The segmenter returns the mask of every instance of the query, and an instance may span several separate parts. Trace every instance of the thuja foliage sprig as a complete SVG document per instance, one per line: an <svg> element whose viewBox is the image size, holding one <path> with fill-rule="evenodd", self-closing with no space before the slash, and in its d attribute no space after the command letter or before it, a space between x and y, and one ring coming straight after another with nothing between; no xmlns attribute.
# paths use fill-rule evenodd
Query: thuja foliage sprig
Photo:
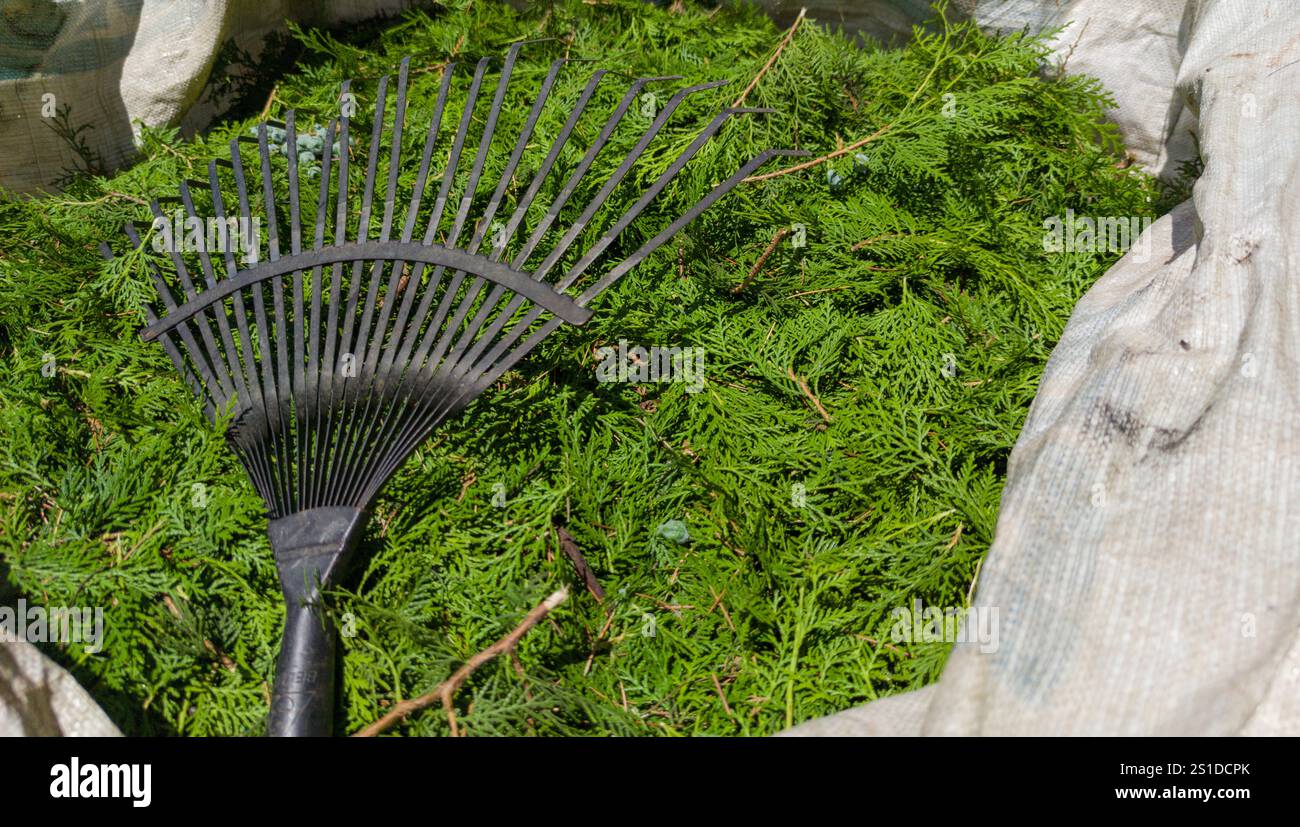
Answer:
<svg viewBox="0 0 1300 827"><path fill-rule="evenodd" d="M406 464L379 501L368 542L375 554L332 603L347 651L340 730L359 731L399 701L426 693L514 626L544 596L567 584L574 596L522 639L514 656L479 668L456 695L456 719L462 734L763 733L934 680L949 645L891 640L891 610L912 604L962 607L992 535L1008 457L1047 357L1077 298L1118 257L1115 251L1046 253L1043 220L1064 214L1150 216L1158 187L1119 161L1115 132L1101 120L1110 100L1097 82L1042 70L1049 54L1040 39L990 36L940 17L900 50L865 48L808 19L789 36L749 7L659 9L637 1L547 4L454 3L435 15L415 11L376 35L295 31L305 51L297 72L280 79L270 110L328 118L346 77L365 111L379 77L412 55L411 122L427 120L443 72L527 39L512 90L534 87L557 57L592 61L621 75L733 81L709 100L690 100L645 154L631 185L649 182L713 114L753 82L744 104L775 109L767 116L733 120L681 175L650 220L677 214L759 149L793 145L811 156L741 187L606 295L590 327L560 331ZM0 205L0 554L22 592L54 605L104 605L107 637L102 653L52 646L127 732L259 733L282 612L256 495L158 351L137 341L148 251L104 267L94 247L127 220L147 221L147 199L192 176L254 122L227 120L190 143L168 130L145 130L142 162L111 178L81 176L60 197ZM703 355L703 386L622 372L629 382L598 382L599 360L638 348L690 348ZM557 524L578 544L604 589L602 605L587 595L557 541ZM446 734L446 717L422 712L391 732ZM537 144L548 146L568 112L549 113L537 124ZM588 73L561 74L554 96L575 100ZM650 113L675 87L669 83L638 103ZM529 101L509 100L501 117L526 118ZM634 186L610 199L614 216L635 196ZM460 73L450 93L463 101L469 75ZM616 135L610 165L628 150ZM623 91L610 82L605 107Z"/></svg>

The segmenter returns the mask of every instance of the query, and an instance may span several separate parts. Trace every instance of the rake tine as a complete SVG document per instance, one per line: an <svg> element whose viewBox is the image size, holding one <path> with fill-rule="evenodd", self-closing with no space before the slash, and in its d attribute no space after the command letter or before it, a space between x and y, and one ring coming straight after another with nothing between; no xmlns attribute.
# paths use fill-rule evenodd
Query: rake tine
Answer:
<svg viewBox="0 0 1300 827"><path fill-rule="evenodd" d="M577 101L569 118L553 142L549 152L506 224L503 235L503 239L511 238L526 215L528 210L559 156L600 83L608 73L605 69L595 72ZM494 246L491 255L492 260L501 260L505 251L504 242L499 248ZM629 93L628 106L635 97L635 93ZM607 134L603 140L597 140L602 147L608 138Z"/></svg>
<svg viewBox="0 0 1300 827"><path fill-rule="evenodd" d="M444 404L436 406L406 429L395 441L395 447L386 463L379 470L379 478L386 480L410 451L420 444L435 427L465 399L474 397L513 366L561 324L560 320L553 318L537 328L529 338L507 357L472 385L466 388L454 399L447 400ZM517 327L521 331L531 324L541 315L535 308L528 315L525 322ZM501 350L510 345L502 342ZM373 487L378 490L380 484Z"/></svg>
<svg viewBox="0 0 1300 827"><path fill-rule="evenodd" d="M389 241L396 198L397 179L400 166L400 151L405 112L409 61L409 56L401 62L396 99L392 143L389 158L389 174L384 216L379 241L384 242ZM388 323L397 300L396 296L403 267L401 262L393 262L383 304L375 329L375 335L365 359L366 369L373 373L377 365L380 350L384 348L387 337ZM372 274L372 293L376 290L380 278L388 262L376 259ZM370 320L367 313L366 324ZM368 309L374 305L372 301Z"/></svg>
<svg viewBox="0 0 1300 827"><path fill-rule="evenodd" d="M239 211L237 220L251 228L253 224L241 156L238 150L238 140L231 140L230 145L232 174L235 180L237 203ZM270 336L265 325L262 284L249 290L254 302L254 324L257 337L259 354L263 353ZM261 386L262 410L274 405L274 395L268 380L271 362L269 358L260 360L254 359L250 360L250 370L256 369ZM260 238L250 252L252 258L256 260L260 251ZM237 268L227 270L231 278L235 276ZM251 348L251 337L246 346ZM228 261L228 269L232 265ZM241 316L243 311L241 300Z"/></svg>
<svg viewBox="0 0 1300 827"><path fill-rule="evenodd" d="M160 340L165 351L196 397L203 400L205 416L211 421L216 420L216 412L215 403L206 392L203 381L195 373L186 362L169 333L164 335ZM147 305L144 309L146 320L150 322L156 320L157 316Z"/></svg>
<svg viewBox="0 0 1300 827"><path fill-rule="evenodd" d="M683 227L701 214L717 200L730 191L744 179L772 159L778 157L802 157L811 154L803 151L783 150L766 150L747 163L736 173L711 191L694 206L608 273L579 296L577 302L584 306L618 280L679 231Z"/></svg>
<svg viewBox="0 0 1300 827"><path fill-rule="evenodd" d="M453 244L458 240L470 207L489 152L506 92L520 49L530 42L518 42L508 49L502 70L484 128L468 181L460 201L448 243ZM490 204L489 215L484 221L490 221L499 200L510 180L510 176L523 153L527 138L536 122L539 111L538 105L534 105L532 116L516 144L516 149L511 158ZM459 290L460 283L465 273L457 269L446 291L446 300L454 299ZM548 76L544 94L549 94L549 89L559 71L559 64L555 64ZM392 408L369 433L381 434L386 426ZM468 248L469 252L476 252L482 237L481 228L474 235L473 240ZM465 106L465 112L473 113L473 98ZM434 278L441 278L442 268L438 267L434 274ZM356 484L364 484L364 475L358 475ZM391 289L395 289L396 268L394 268L394 278ZM367 355L367 364L372 365L372 356ZM383 319L380 326L381 331L387 319ZM446 312L439 308L439 316Z"/></svg>
<svg viewBox="0 0 1300 827"><path fill-rule="evenodd" d="M473 254L479 251L485 232L489 229L507 187L521 158L564 61L554 61L544 81L497 186L468 248ZM463 319L478 297L484 280L480 277L475 277L467 289L452 324L448 327L449 331L458 330ZM470 331L477 330L482 322L482 314L495 305L491 297L483 306L478 319L470 325ZM498 243L503 250L507 244L503 238Z"/></svg>
<svg viewBox="0 0 1300 827"><path fill-rule="evenodd" d="M492 142L508 84L519 52L523 44L517 42L509 49L502 69L466 187L463 193L451 233L446 243L452 246L456 243L467 218Z"/></svg>
<svg viewBox="0 0 1300 827"><path fill-rule="evenodd" d="M377 291L378 274L374 271L364 304L364 317L355 331L356 339L351 338L359 300L364 262L359 259L353 262L348 304L345 314L343 343L347 346L345 354L350 356L357 374L354 382L349 382L350 377L344 376L343 383L342 404L340 410L340 440L331 459L339 464L340 468L349 469L357 435L353 425L360 396L365 385L373 382L373 378L365 371L363 363L370 335L369 326ZM365 175L360 217L356 239L357 243L364 243L368 238L369 226L386 110L389 75L379 79L368 161ZM346 490L347 480L340 478L338 492Z"/></svg>
<svg viewBox="0 0 1300 827"><path fill-rule="evenodd" d="M607 121L597 139L568 180L528 242L515 260L516 269L526 260L532 249L545 233L607 142L641 89L651 79L643 79L635 83ZM456 275L429 328L429 333L442 332L428 360L434 366L440 362L460 328L467 307L460 308L451 324L444 324L450 304L459 285L460 275ZM417 364L424 364L427 349L422 342L416 356Z"/></svg>
<svg viewBox="0 0 1300 827"><path fill-rule="evenodd" d="M469 128L484 73L491 60L486 57L479 61L451 150L449 158L423 241L425 245L432 244L441 220ZM411 328L411 334L417 333L425 323L431 303L439 293L443 268L436 268L430 278ZM429 322L426 338L436 333L439 324L452 297L450 296L440 304L433 320ZM421 281L424 269L423 264L416 264L410 282L418 285ZM418 368L422 362L420 356L424 350L423 340L413 365ZM409 343L403 346L402 353L406 354L409 350Z"/></svg>
<svg viewBox="0 0 1300 827"><path fill-rule="evenodd" d="M508 50L469 177L459 205L447 243L452 246L457 242L465 224L491 145L509 81L520 50L528 41L514 43ZM452 301L459 292L465 273L457 269L448 285L433 326L440 326ZM481 231L475 233L474 239L467 249L475 253L482 237ZM498 187L498 193L503 192L511 171L518 158L514 158L504 180ZM453 329L459 324L465 313L461 309L448 329ZM521 138L521 142L517 142L518 154L521 155L526 141ZM440 280L442 267L435 269L434 279ZM466 104L466 112L472 113L473 99ZM387 422L381 422L374 432L379 433ZM553 75L559 71L556 65L550 77L550 83L554 82ZM364 478L358 476L357 484L364 483Z"/></svg>
<svg viewBox="0 0 1300 827"><path fill-rule="evenodd" d="M257 424L258 430L269 434L271 426L270 413L279 411L279 402L273 377L274 359L271 349L271 339L266 317L264 284L258 284L250 290L253 300L255 329L257 336L259 358L257 362L262 385L262 396L263 404ZM249 194L242 159L235 139L231 141L231 158L239 204L240 217L250 225L252 221ZM266 462L269 488L268 507L272 516L279 516L280 506L278 499L280 490L271 480L270 461L267 457Z"/></svg>
<svg viewBox="0 0 1300 827"><path fill-rule="evenodd" d="M292 301L292 346L291 397L295 404L295 422L300 423L306 418L308 401L305 391L305 348L303 274L301 267L293 270ZM290 219L290 243L291 255L296 256L302 252L302 230L300 220L300 182L298 167L296 111L289 110L285 117L288 196ZM306 500L306 461L307 439L299 439L297 462L295 466L297 499L299 505Z"/></svg>
<svg viewBox="0 0 1300 827"><path fill-rule="evenodd" d="M389 76L383 76L378 86L368 162L365 174L363 192L356 241L360 244L368 239L370 217L386 104L386 99ZM342 343L345 347L345 353L350 353L359 364L358 354L363 352L366 338L365 325L357 329L355 342L353 336L357 305L360 295L362 261L356 260L353 264L348 304L345 314ZM345 394L350 386L354 388L357 383L348 384L346 376L344 380ZM373 301L373 290L367 297L368 302Z"/></svg>
<svg viewBox="0 0 1300 827"><path fill-rule="evenodd" d="M410 242L418 218L419 208L424 194L429 173L433 149L440 131L443 116L456 62L451 62L446 67L441 80L433 114L427 131L418 171L401 237L403 242Z"/></svg>
<svg viewBox="0 0 1300 827"><path fill-rule="evenodd" d="M434 209L427 226L423 244L431 245L440 223L459 164L485 73L493 58L485 56L477 64L448 160L436 199ZM416 330L423 321L427 306L438 292L444 268L436 267L425 288L425 300L421 305L422 310L417 316ZM440 304L434 320L429 324L429 332L434 334L454 294L450 289ZM412 283L419 284L423 274L423 265L416 265L411 278ZM473 186L469 184L468 189L472 192Z"/></svg>
<svg viewBox="0 0 1300 827"><path fill-rule="evenodd" d="M197 398L206 400L206 394L201 381L188 366L176 345L170 332L161 336L161 344L177 371ZM170 295L164 282L154 267L146 266L161 295ZM111 248L106 242L100 242L99 251L104 259L109 262L114 261L116 257ZM147 325L157 321L158 317L152 308L147 304L142 307ZM127 224L127 236L135 236L135 229ZM139 247L139 241L135 240L135 247Z"/></svg>
<svg viewBox="0 0 1300 827"><path fill-rule="evenodd" d="M396 186L400 164L401 138L407 104L406 100L410 57L405 57L400 63L398 79L398 87L395 103L393 134L389 157L388 184L380 239L386 241L390 236L396 201Z"/></svg>
<svg viewBox="0 0 1300 827"><path fill-rule="evenodd" d="M218 348L213 337L206 310L199 314L197 319L191 320L198 330L205 349L200 349L192 337L182 336L191 357L198 365L205 382L212 381L216 387L211 390L220 392L220 397L214 394L215 408L222 409L233 394L233 389L226 374L220 370L221 360ZM169 254L175 267L187 300L196 297L196 291L174 238ZM150 204L155 221L167 221L156 198Z"/></svg>
<svg viewBox="0 0 1300 827"><path fill-rule="evenodd" d="M390 262L376 258L372 268L370 284L361 327L371 338L369 343L358 355L364 357L363 370L372 388L382 392L385 380L382 375L375 372L380 351L384 348L387 337L387 324L392 312L403 267L401 262L392 262L391 272L379 318L372 331L371 320L379 294L379 286L383 272ZM409 58L404 58L400 65L388 169L388 180L384 214L379 239L381 243L389 241L396 198L396 185L400 162L401 137L404 124L409 65ZM363 450L363 455L369 452L371 437L377 430L370 410L380 394L372 392L367 395L365 404L353 442Z"/></svg>
<svg viewBox="0 0 1300 827"><path fill-rule="evenodd" d="M339 443L330 459L342 469L349 468L353 430L351 426L355 415L355 407L367 378L361 360L364 355L369 335L368 325L373 306L375 288L368 289L365 304L365 318L359 326L355 326L362 282L363 260L357 259L352 264L347 307L344 314L343 357L350 358L356 376L343 376L340 412ZM364 178L361 206L356 238L358 244L367 241L386 109L389 75L380 79L376 95L375 111L367 166ZM342 447L346 444L350 445L347 451Z"/></svg>
<svg viewBox="0 0 1300 827"><path fill-rule="evenodd" d="M349 200L349 118L346 108L341 108L339 122L339 152L338 192L336 198L336 216L332 238L335 246L345 243L347 238L347 207ZM338 314L342 300L342 275L343 265L341 261L333 263L331 275L331 296L328 307L327 330L323 363L328 387L327 398L333 400L337 350ZM350 81L342 83L340 90L340 100L344 101L350 93Z"/></svg>
<svg viewBox="0 0 1300 827"><path fill-rule="evenodd" d="M725 80L689 87L678 92L665 106L621 165L610 177L533 275L536 280L544 280L550 268L568 248L616 187L630 171L635 163L672 114L689 95L724 85ZM483 344L497 333L522 303L517 295L498 315L496 321L484 335L475 351L480 351ZM496 300L502 291L498 287L488 298L475 321L469 327L470 332L477 330L495 306ZM717 131L725 117L719 116L696 140L693 145L696 151ZM568 183L562 196L565 201L571 195L581 174L585 174L586 168L581 168ZM463 336L449 356L448 360L456 360L467 342L467 337ZM624 228L625 224L606 236L605 245L600 246L601 251ZM655 197L663 186L643 199L642 207ZM557 291L565 289L568 285L557 286ZM521 263L521 257L516 257L516 264ZM553 209L551 214L558 214L558 209ZM533 238L541 238L536 231ZM595 154L591 153L589 157L594 160ZM679 159L683 166L686 160ZM634 85L633 89L639 91L638 87ZM562 207L563 202L557 199Z"/></svg>
<svg viewBox="0 0 1300 827"><path fill-rule="evenodd" d="M308 323L308 332L305 398L314 422L306 440L311 444L304 449L304 455L310 455L313 461L309 467L315 468L319 466L320 436L323 432L321 425L320 366L320 341L319 330L321 313L322 265L316 265L312 269L310 316ZM335 123L332 119L326 128L319 175L318 201L316 215L316 229L313 241L313 250L319 250L323 247L325 229L328 219L329 182L333 163L332 146L335 135ZM313 474L307 485L306 501L310 507L317 504L317 476Z"/></svg>
<svg viewBox="0 0 1300 827"><path fill-rule="evenodd" d="M532 138L536 125L549 98L560 71L565 64L565 60L556 60L551 65L536 96L535 100L493 194L486 207L477 232L471 243L470 250L477 252L484 237L487 233L528 144ZM503 239L501 246L506 246Z"/></svg>
<svg viewBox="0 0 1300 827"><path fill-rule="evenodd" d="M808 152L785 150L766 150L742 166L739 171L717 186L686 212L616 267L589 290L578 298L578 303L584 306L633 268L742 181L774 158L807 156ZM471 376L477 370L484 370L485 379L475 383L475 395L518 360L513 360L499 371L494 368L481 368L482 364L493 365L512 339L507 339L500 344L483 360L467 371ZM475 361L493 332L485 335L464 358L469 361ZM671 180L689 158L679 157L676 168L665 172L660 180ZM513 306L509 306L498 316L498 320L511 318ZM519 323L516 329L526 328L534 319Z"/></svg>
<svg viewBox="0 0 1300 827"><path fill-rule="evenodd" d="M477 151L473 160L467 182L454 216L452 227L443 242L448 246L456 245L468 215L491 144L507 85L521 44L515 44L508 53L500 75ZM468 130L469 120L476 107L478 89L477 84L481 84L481 74L476 74L476 83L465 106L460 133L457 138L463 141ZM455 294L458 279L453 279L453 285L448 287L448 296ZM484 58L479 65L480 70L485 69L489 58ZM435 279L441 275L441 268L437 269Z"/></svg>
<svg viewBox="0 0 1300 827"><path fill-rule="evenodd" d="M341 372L343 366L337 361L346 358L336 350L336 337L339 330L338 313L342 303L344 266L341 259L331 267L331 299L329 304L326 349L323 365L325 369L328 388L326 396L330 403L327 415L327 432L335 440L339 440L335 421L339 405L334 403L343 395L335 392L336 373ZM348 231L347 211L349 200L349 107L341 104L339 123L339 180L333 241L336 246L346 242ZM329 502L330 484L336 474L337 451L327 452L322 463L322 497ZM350 81L345 81L340 88L340 103L346 102L350 93ZM355 370L355 357L352 363Z"/></svg>
<svg viewBox="0 0 1300 827"><path fill-rule="evenodd" d="M251 349L251 344L241 290L235 290L233 304L243 352L245 369L237 372L237 376L242 376L247 372L247 382L241 382L239 405L243 411L262 409L263 403L257 381L255 361ZM275 489L271 479L271 473L259 441L245 440L247 434L238 429L234 429L230 440L238 456L247 469L254 486L265 501L270 501ZM227 241L224 252L228 278L233 278L237 272L217 172L218 161L209 163L209 182L215 216L222 225L227 227ZM234 168L234 163L226 162L224 166ZM237 146L236 142L231 142L232 150Z"/></svg>
<svg viewBox="0 0 1300 827"><path fill-rule="evenodd" d="M549 261L555 260L579 233L619 182L630 170L633 164L673 113L690 94L725 85L725 81L691 86L673 96L620 167L611 177L557 247ZM645 84L657 79L639 79L632 87L608 120L598 139L570 178L524 250L516 259L516 264L526 260L532 249L558 214ZM459 377L463 372L457 364L462 358L471 360L489 344L523 302L518 296L514 297L498 315L495 322L483 333L467 357L460 357L459 353L495 308L501 292L499 285L491 293L438 372L438 376L445 381ZM441 324L445 311L441 311L429 329L430 333L440 329L443 335L429 362L434 366L438 365L450 339L459 331L471 297L467 297L450 324ZM700 144L712 136L721 125L720 120L707 129ZM544 277L547 264L543 264L534 276L539 280ZM498 345L498 350L506 347L517 338L517 334ZM416 358L416 365L424 365L423 345ZM534 321L537 316L531 316L521 329Z"/></svg>
<svg viewBox="0 0 1300 827"><path fill-rule="evenodd" d="M244 385L242 366L232 337L228 319L223 306L213 314L216 318L219 333L230 375L233 380L234 392L240 400L247 398L247 391ZM216 287L216 279L205 239L200 246L199 254L201 269L209 289ZM180 185L180 194L187 218L199 221L187 181L182 181Z"/></svg>
<svg viewBox="0 0 1300 827"><path fill-rule="evenodd" d="M478 62L462 113L439 191L436 197L434 211L427 226L424 240L425 244L431 244L440 225L441 221L463 150L465 141L469 133L471 122L486 70L492 61L491 57L484 57Z"/></svg>
<svg viewBox="0 0 1300 827"><path fill-rule="evenodd" d="M241 382L241 406L245 408L261 407L261 392L258 384L242 290L237 290L233 295L232 303L243 356L243 368L240 372L244 378ZM217 169L218 164L214 161L209 164L209 182L214 214L220 225L227 227L227 243L224 254L227 279L237 276L238 269L233 250L233 244L229 243L229 223L226 218ZM236 223L240 237L246 241L244 228Z"/></svg>
<svg viewBox="0 0 1300 827"><path fill-rule="evenodd" d="M553 62L545 78L501 176L491 199L485 209L469 248L470 252L477 252L484 237L483 228L490 225L503 198L506 189L522 157L560 71L567 61L561 59ZM477 296L484 279L476 276L462 303L461 315ZM405 312L399 317L395 331L396 343L402 344L401 352L404 356L409 350L407 344L401 342L405 316ZM392 364L397 347L391 345L385 352L384 360L380 367L380 374L386 373ZM380 433L387 432L391 408L375 430ZM415 291L413 287L407 291L403 307L404 311ZM405 388L410 374L403 374L398 389ZM594 82L588 86L594 92ZM530 189L536 193L537 186ZM581 102L585 104L587 94ZM405 413L404 405L400 412ZM577 118L571 115L571 121ZM545 173L539 173L539 178Z"/></svg>
<svg viewBox="0 0 1300 827"><path fill-rule="evenodd" d="M275 369L272 373L277 403L273 411L274 427L279 431L281 440L288 443L289 413L288 400L292 398L292 387L289 377L289 339L282 276L271 280L274 319ZM258 138L263 197L268 226L268 261L275 262L280 258L278 231L278 220L272 174L266 123L258 126ZM284 499L290 510L294 510L291 461L283 452L277 452L275 459L280 474L279 481L284 491Z"/></svg>
<svg viewBox="0 0 1300 827"><path fill-rule="evenodd" d="M454 63L448 65L441 82L434 112L427 135L419 169L401 238L403 243L410 242L418 215L419 205L425 188L432 152L440 127L452 75ZM397 364L405 364L414 336L418 332L435 292L431 290L425 291L416 314L416 322L408 326L409 312L419 288L424 268L422 264L416 264L402 298L402 305L394 325L400 344L396 358ZM379 371L385 372L390 368L394 359L390 348Z"/></svg>
<svg viewBox="0 0 1300 827"><path fill-rule="evenodd" d="M570 116L552 144L549 152L517 206L506 227L506 237L512 237L528 210L567 142L599 84L609 72L599 69L594 74L576 103ZM415 335L421 328L433 295L433 291L426 291L410 330L412 335L408 336L397 358L398 364L410 364L415 372L423 362L432 341L432 335L427 336L420 355L409 361L411 347L415 340ZM490 259L498 262L505 253L503 249L493 249ZM626 99L629 106L636 94L630 93Z"/></svg>
<svg viewBox="0 0 1300 827"><path fill-rule="evenodd" d="M418 216L419 208L425 189L429 171L432 153L439 131L456 62L447 65L440 83L433 116L430 121L416 179L401 236L402 243L410 242ZM390 369L394 360L394 350L401 350L396 359L401 365L409 351L408 321L411 307L418 292L424 268L422 264L416 264L408 279L408 287L403 293L401 305L394 327L398 345L387 350L379 370L384 374ZM433 291L424 291L424 295L416 318L422 321L433 295ZM411 332L418 331L419 321Z"/></svg>
<svg viewBox="0 0 1300 827"><path fill-rule="evenodd" d="M486 56L478 62L451 148L449 157L422 243L427 246L432 244L440 224L460 160L485 72L492 59ZM436 268L425 288L425 295L416 317L417 321L413 326L416 331L424 321L429 305L439 291L443 268ZM417 264L411 277L411 283L420 284L424 269L423 264ZM429 324L430 332L436 332L437 319ZM440 313L445 314L444 303L440 307Z"/></svg>
<svg viewBox="0 0 1300 827"><path fill-rule="evenodd" d="M605 123L595 141L563 186L545 215L513 261L513 266L522 270L534 250L556 219L599 154L604 148L631 105L639 96L643 88L655 79L642 77L634 82Z"/></svg>
<svg viewBox="0 0 1300 827"><path fill-rule="evenodd" d="M517 42L508 52L505 61L469 177L445 244L449 246L456 245L468 215L491 144L504 96L521 44ZM464 275L463 271L455 271L444 292L444 297L430 325L430 329L437 328L441 329L452 304L459 291ZM443 268L438 267L431 280L441 283ZM466 113L472 113L474 100L466 104Z"/></svg>
<svg viewBox="0 0 1300 827"><path fill-rule="evenodd" d="M711 139L727 120L737 114L756 111L751 109L727 109L717 115L710 123L656 180L651 186L602 237L592 244L584 255L557 284L557 290L564 291L579 279L586 270L622 232L662 191L676 176L689 160Z"/></svg>
<svg viewBox="0 0 1300 827"><path fill-rule="evenodd" d="M586 107L601 81L610 73L606 70L598 70L593 75L576 103L570 116L552 144L550 150L506 225L501 246L494 246L490 254L491 261L500 261L505 251L504 240L513 236L570 137ZM607 141L626 111L645 84L656 79L638 79L609 118L579 169L584 171ZM567 200L568 194L562 194L552 205L547 215L515 261L515 267L520 266ZM503 289L497 284L484 302L493 307ZM420 354L414 361L416 365L422 365L427 355L428 344L423 344ZM399 356L398 363L404 363L409 355L409 341ZM431 294L427 294L417 318L421 320ZM575 173L571 180L576 187L576 177L581 173ZM495 327L486 335L494 335L499 328ZM414 329L419 330L418 322Z"/></svg>
<svg viewBox="0 0 1300 827"><path fill-rule="evenodd" d="M677 79L673 77L658 78L640 78L635 81L606 122L598 137L567 181L542 220L514 260L514 267L521 268L560 213L632 104L636 100L644 86L651 82ZM686 95L725 84L724 81L687 88L675 95L629 157L638 157ZM630 168L632 164L625 162L627 168L615 173L618 179L608 184L593 200L592 215L604 200ZM512 302L500 315L484 338L494 336L521 302ZM445 349L446 336L431 360L436 364L440 360ZM485 304L493 308L501 290L493 290ZM561 241L553 255L558 258L571 241ZM533 275L538 281L544 278L546 264ZM576 237L583 227L576 225L570 231L572 237ZM589 217L578 222L584 226ZM457 350L462 346L458 341Z"/></svg>
<svg viewBox="0 0 1300 827"><path fill-rule="evenodd" d="M615 188L628 173L669 118L689 95L726 85L725 80L688 87L675 94L658 114L651 126L637 143L627 157L605 183L556 246L534 273L534 279L544 281L551 268L568 249Z"/></svg>

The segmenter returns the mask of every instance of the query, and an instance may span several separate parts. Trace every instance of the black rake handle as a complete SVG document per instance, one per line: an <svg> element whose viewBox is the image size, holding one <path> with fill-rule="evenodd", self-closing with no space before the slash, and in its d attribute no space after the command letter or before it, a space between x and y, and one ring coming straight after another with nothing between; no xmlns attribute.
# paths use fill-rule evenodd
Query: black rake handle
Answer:
<svg viewBox="0 0 1300 827"><path fill-rule="evenodd" d="M337 638L332 625L315 605L301 605L287 607L285 627L278 659L268 727L268 736L324 737L331 735L334 706L334 680Z"/></svg>
<svg viewBox="0 0 1300 827"><path fill-rule="evenodd" d="M286 617L271 703L268 732L272 736L328 736L332 732L337 635L324 610L320 592L337 584L357 544L367 516L363 510L349 508L329 507L308 510L271 520L268 529L286 602Z"/></svg>

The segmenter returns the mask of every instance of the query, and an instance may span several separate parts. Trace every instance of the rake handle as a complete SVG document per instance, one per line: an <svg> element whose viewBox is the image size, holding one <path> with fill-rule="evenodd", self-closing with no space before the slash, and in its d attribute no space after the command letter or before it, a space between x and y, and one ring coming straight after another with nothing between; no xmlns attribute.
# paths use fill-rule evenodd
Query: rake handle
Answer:
<svg viewBox="0 0 1300 827"><path fill-rule="evenodd" d="M282 644L278 658L267 734L277 737L322 737L331 735L334 706L336 636L333 627L312 604L301 604L288 606Z"/></svg>
<svg viewBox="0 0 1300 827"><path fill-rule="evenodd" d="M286 617L281 649L278 657L268 725L269 736L330 736L334 717L335 675L337 634L322 601L322 592L337 585L358 542L366 517L364 510L346 507L321 507L298 512L269 521L268 530L285 599Z"/></svg>

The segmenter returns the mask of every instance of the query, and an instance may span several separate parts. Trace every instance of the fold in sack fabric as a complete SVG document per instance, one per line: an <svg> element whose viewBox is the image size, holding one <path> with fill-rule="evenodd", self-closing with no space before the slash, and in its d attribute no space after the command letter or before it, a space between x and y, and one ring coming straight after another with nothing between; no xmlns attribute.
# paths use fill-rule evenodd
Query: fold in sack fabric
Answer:
<svg viewBox="0 0 1300 827"><path fill-rule="evenodd" d="M1159 220L1079 302L1049 362L1011 460L994 542L983 567L972 607L998 611L999 639L995 651L982 652L979 643L957 644L937 684L795 727L789 735L920 734L951 735L1300 735L1300 274L1300 186L1295 137L1300 133L1300 19L1288 2L1205 0L1127 8L1109 2L969 3L977 20L994 28L1071 23L1055 40L1060 54L1074 48L1067 68L1105 76L1121 107L1116 116L1136 157L1154 172L1164 172L1194 136L1205 166L1191 200ZM1127 51L1107 73L1095 70L1115 53L1116 30ZM1174 49L1161 99L1158 64ZM1140 94L1125 85L1124 62L1146 68L1129 76Z"/></svg>
<svg viewBox="0 0 1300 827"><path fill-rule="evenodd" d="M27 736L116 736L121 734L102 710L70 674L40 652L38 648L24 641L0 641L0 737Z"/></svg>
<svg viewBox="0 0 1300 827"><path fill-rule="evenodd" d="M229 41L257 57L268 34L284 30L287 19L310 25L338 24L396 13L412 5L408 0L225 0L21 0L0 13L0 185L16 193L53 192L68 169L84 169L88 163L57 130L81 129L77 136L96 166L111 172L134 160L140 126L180 126L186 135L206 126L224 105L202 94L222 48Z"/></svg>

